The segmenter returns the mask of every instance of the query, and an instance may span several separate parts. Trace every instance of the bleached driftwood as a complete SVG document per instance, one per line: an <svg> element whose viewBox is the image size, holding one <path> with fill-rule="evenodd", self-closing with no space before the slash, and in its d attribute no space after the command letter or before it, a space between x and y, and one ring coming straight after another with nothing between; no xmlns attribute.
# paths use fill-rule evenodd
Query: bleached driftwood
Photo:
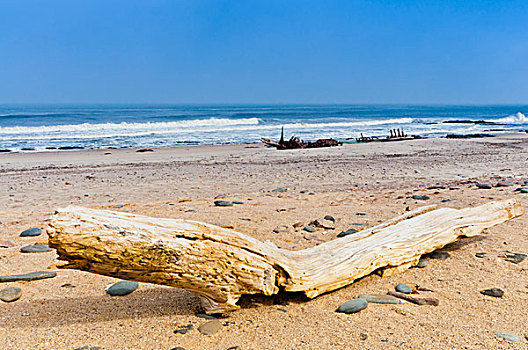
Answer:
<svg viewBox="0 0 528 350"><path fill-rule="evenodd" d="M281 288L287 291L303 291L310 299L348 284L382 267L387 275L402 271L416 264L421 255L440 248L462 236L471 237L479 234L485 229L523 214L523 208L517 200L511 199L463 209L423 207L372 228L301 251L291 251L280 249L268 242L263 242L235 231L196 221L154 218L128 213L73 207L61 209L48 220L49 245L56 248L60 259L70 261L65 267L126 279L178 287L195 292L200 296L205 310L209 313L223 312L237 308L236 303L242 294L255 294L274 295Z"/></svg>

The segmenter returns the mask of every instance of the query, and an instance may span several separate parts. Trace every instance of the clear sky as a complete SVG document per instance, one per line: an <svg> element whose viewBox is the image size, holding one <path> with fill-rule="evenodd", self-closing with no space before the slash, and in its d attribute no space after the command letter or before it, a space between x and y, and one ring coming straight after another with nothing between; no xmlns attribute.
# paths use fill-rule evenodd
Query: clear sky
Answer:
<svg viewBox="0 0 528 350"><path fill-rule="evenodd" d="M468 104L528 103L528 1L467 1L379 1L241 0L237 1L87 0L44 1L0 0L0 102L5 103L374 103L433 103Z"/></svg>

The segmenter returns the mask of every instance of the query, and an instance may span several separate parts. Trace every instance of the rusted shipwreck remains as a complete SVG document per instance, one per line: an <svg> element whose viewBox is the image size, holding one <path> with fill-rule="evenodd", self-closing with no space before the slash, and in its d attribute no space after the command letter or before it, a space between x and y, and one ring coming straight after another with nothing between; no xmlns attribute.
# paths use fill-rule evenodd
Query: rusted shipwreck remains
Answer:
<svg viewBox="0 0 528 350"><path fill-rule="evenodd" d="M374 142L389 142L398 141L411 140L419 137L415 136L411 136L407 135L403 129L392 129L388 131L390 131L390 135L386 137L370 136L365 136L361 133L359 138L355 138L358 143Z"/></svg>
<svg viewBox="0 0 528 350"><path fill-rule="evenodd" d="M319 139L314 142L309 141L305 142L298 137L292 136L289 140L285 141L284 138L284 128L282 128L281 133L281 137L279 141L272 140L267 138L261 138L261 141L266 145L275 147L280 150L293 149L318 148L339 146L343 143L336 140L331 138L325 139Z"/></svg>

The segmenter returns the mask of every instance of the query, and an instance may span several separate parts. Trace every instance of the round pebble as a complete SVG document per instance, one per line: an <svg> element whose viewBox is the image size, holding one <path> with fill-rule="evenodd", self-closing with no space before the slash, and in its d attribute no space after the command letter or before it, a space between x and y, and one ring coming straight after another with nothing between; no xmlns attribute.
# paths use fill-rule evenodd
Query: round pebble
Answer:
<svg viewBox="0 0 528 350"><path fill-rule="evenodd" d="M225 207L229 206L233 206L233 203L229 201L221 200L217 200L215 201L214 202L215 206Z"/></svg>
<svg viewBox="0 0 528 350"><path fill-rule="evenodd" d="M420 259L416 266L416 267L421 268L423 268L427 266L428 264L428 260L424 259Z"/></svg>
<svg viewBox="0 0 528 350"><path fill-rule="evenodd" d="M337 312L349 314L354 313L356 313L364 309L368 306L368 301L362 298L357 298L346 302L342 305L336 310Z"/></svg>
<svg viewBox="0 0 528 350"><path fill-rule="evenodd" d="M502 332L496 332L495 334L496 336L513 343L522 341L520 340L522 339L518 336L512 333Z"/></svg>
<svg viewBox="0 0 528 350"><path fill-rule="evenodd" d="M212 320L203 324L198 327L199 332L205 335L211 335L219 331L222 326L221 322L217 320Z"/></svg>
<svg viewBox="0 0 528 350"><path fill-rule="evenodd" d="M475 185L478 187L476 188L483 189L490 189L493 187L489 184L484 184L479 183Z"/></svg>
<svg viewBox="0 0 528 350"><path fill-rule="evenodd" d="M303 229L308 232L316 232L316 228L315 228L312 226L305 226Z"/></svg>
<svg viewBox="0 0 528 350"><path fill-rule="evenodd" d="M36 245L31 245L25 246L20 249L21 252L26 253L33 253L48 252L52 250L47 244L34 244Z"/></svg>
<svg viewBox="0 0 528 350"><path fill-rule="evenodd" d="M30 228L23 231L20 234L21 237L26 237L39 236L42 232L43 231L39 228L35 227L34 228Z"/></svg>
<svg viewBox="0 0 528 350"><path fill-rule="evenodd" d="M123 296L131 293L138 288L138 282L132 281L120 281L108 287L107 292L109 295L116 296Z"/></svg>
<svg viewBox="0 0 528 350"><path fill-rule="evenodd" d="M409 286L403 283L399 283L395 288L396 291L399 292L406 294L410 294L412 292L412 288Z"/></svg>
<svg viewBox="0 0 528 350"><path fill-rule="evenodd" d="M17 287L7 287L1 290L0 291L0 300L1 300L5 302L12 302L17 300L21 297L22 291L21 293L21 288Z"/></svg>

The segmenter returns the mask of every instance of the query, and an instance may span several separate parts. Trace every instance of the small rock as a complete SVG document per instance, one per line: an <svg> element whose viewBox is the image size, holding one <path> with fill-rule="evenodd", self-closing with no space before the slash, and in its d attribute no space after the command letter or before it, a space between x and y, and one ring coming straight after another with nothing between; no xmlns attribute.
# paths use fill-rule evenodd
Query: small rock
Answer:
<svg viewBox="0 0 528 350"><path fill-rule="evenodd" d="M368 303L387 304L400 304L404 302L402 300L390 295L378 294L362 294L357 297L363 299L365 299Z"/></svg>
<svg viewBox="0 0 528 350"><path fill-rule="evenodd" d="M364 340L363 341L367 339L368 337L369 336L365 333L360 333L360 340Z"/></svg>
<svg viewBox="0 0 528 350"><path fill-rule="evenodd" d="M447 187L443 186L431 186L427 188L429 190L440 189L444 189Z"/></svg>
<svg viewBox="0 0 528 350"><path fill-rule="evenodd" d="M477 188L482 189L490 189L493 187L489 184L477 183L476 186Z"/></svg>
<svg viewBox="0 0 528 350"><path fill-rule="evenodd" d="M399 292L406 294L410 294L412 292L412 288L409 286L403 283L399 283L395 288L396 291Z"/></svg>
<svg viewBox="0 0 528 350"><path fill-rule="evenodd" d="M494 297L500 298L504 295L504 291L499 288L490 288L492 289L488 289L480 291L481 294Z"/></svg>
<svg viewBox="0 0 528 350"><path fill-rule="evenodd" d="M61 285L61 287L68 288L75 288L76 286L72 284L68 283L64 283L66 284Z"/></svg>
<svg viewBox="0 0 528 350"><path fill-rule="evenodd" d="M33 272L24 274L16 275L12 275L0 276L0 283L3 282L29 281L37 280L56 277L57 276L57 272L47 271L40 271L36 272Z"/></svg>
<svg viewBox="0 0 528 350"><path fill-rule="evenodd" d="M496 336L513 343L521 341L521 338L518 336L512 333L500 332L496 332L495 334Z"/></svg>
<svg viewBox="0 0 528 350"><path fill-rule="evenodd" d="M453 200L449 199L444 199L440 201L443 203L448 202L450 202Z"/></svg>
<svg viewBox="0 0 528 350"><path fill-rule="evenodd" d="M199 332L205 335L211 335L219 331L222 326L221 322L215 319L205 323L199 326L198 331L199 329Z"/></svg>
<svg viewBox="0 0 528 350"><path fill-rule="evenodd" d="M132 281L123 280L109 286L106 290L109 295L114 296L123 296L131 293L138 288L138 282Z"/></svg>
<svg viewBox="0 0 528 350"><path fill-rule="evenodd" d="M508 187L513 185L513 183L509 181L500 181L494 186L497 187Z"/></svg>
<svg viewBox="0 0 528 350"><path fill-rule="evenodd" d="M34 228L30 228L23 231L20 234L21 237L28 237L39 236L42 232L43 231L39 228L35 227Z"/></svg>
<svg viewBox="0 0 528 350"><path fill-rule="evenodd" d="M21 252L26 253L33 253L48 252L53 250L46 244L34 244L36 245L31 245L25 246L20 249Z"/></svg>
<svg viewBox="0 0 528 350"><path fill-rule="evenodd" d="M150 152L154 152L154 150L152 149L139 149L135 151L139 153Z"/></svg>
<svg viewBox="0 0 528 350"><path fill-rule="evenodd" d="M357 298L346 302L337 309L336 312L345 313L347 314L356 313L364 309L368 306L368 304L367 300L361 298Z"/></svg>
<svg viewBox="0 0 528 350"><path fill-rule="evenodd" d="M512 253L510 254L506 254L506 258L508 258L504 260L517 264L521 262L525 259L526 259L527 255L519 253Z"/></svg>
<svg viewBox="0 0 528 350"><path fill-rule="evenodd" d="M21 288L17 287L7 287L1 290L0 291L0 300L4 301L5 302L12 302L18 300L21 296L22 293Z"/></svg>
<svg viewBox="0 0 528 350"><path fill-rule="evenodd" d="M238 205L243 204L245 203L242 201L232 201L233 204L240 204Z"/></svg>
<svg viewBox="0 0 528 350"><path fill-rule="evenodd" d="M215 201L214 202L215 206L225 207L229 206L233 206L233 203L229 201L221 200L217 200Z"/></svg>
<svg viewBox="0 0 528 350"><path fill-rule="evenodd" d="M280 187L282 188L277 188L272 190L271 192L278 193L286 192L289 189L285 187Z"/></svg>
<svg viewBox="0 0 528 350"><path fill-rule="evenodd" d="M440 251L436 251L429 254L429 258L432 259L445 260L451 256L449 253Z"/></svg>
<svg viewBox="0 0 528 350"><path fill-rule="evenodd" d="M335 218L334 217L330 215L326 215L325 217L324 215L324 219L332 222L335 222Z"/></svg>
<svg viewBox="0 0 528 350"><path fill-rule="evenodd" d="M354 229L349 229L345 231L343 231L337 234L337 237L343 237L348 235L353 234L358 232L358 230Z"/></svg>
<svg viewBox="0 0 528 350"><path fill-rule="evenodd" d="M179 327L179 328L174 331L173 333L178 334L186 334L188 331L193 329L193 325L191 324L187 324L189 325Z"/></svg>
<svg viewBox="0 0 528 350"><path fill-rule="evenodd" d="M528 193L528 188L522 188L520 191L520 193Z"/></svg>
<svg viewBox="0 0 528 350"><path fill-rule="evenodd" d="M414 195L410 198L417 200L428 200L431 198L425 195L421 196L417 195Z"/></svg>
<svg viewBox="0 0 528 350"><path fill-rule="evenodd" d="M475 257L480 258L484 258L486 254L487 253L481 252L480 253L476 253L475 256Z"/></svg>
<svg viewBox="0 0 528 350"><path fill-rule="evenodd" d="M428 264L428 260L424 259L420 259L416 266L416 267L421 268L425 268Z"/></svg>
<svg viewBox="0 0 528 350"><path fill-rule="evenodd" d="M178 346L176 347L175 347L169 350L187 350L185 348Z"/></svg>
<svg viewBox="0 0 528 350"><path fill-rule="evenodd" d="M212 315L210 315L200 312L198 312L194 315L197 317L205 319L214 320L218 318Z"/></svg>
<svg viewBox="0 0 528 350"><path fill-rule="evenodd" d="M315 228L312 226L305 226L303 229L308 232L316 232L316 228Z"/></svg>

